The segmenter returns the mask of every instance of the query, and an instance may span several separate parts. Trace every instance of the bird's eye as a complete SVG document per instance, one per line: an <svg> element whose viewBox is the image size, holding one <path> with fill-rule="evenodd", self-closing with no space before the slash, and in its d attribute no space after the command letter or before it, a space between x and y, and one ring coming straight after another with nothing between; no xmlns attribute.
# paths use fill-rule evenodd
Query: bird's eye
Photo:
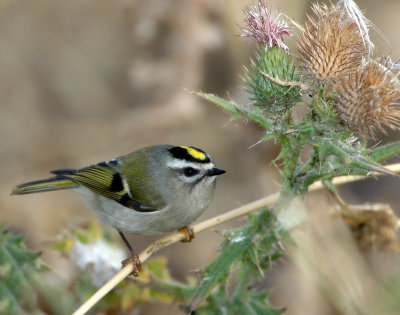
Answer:
<svg viewBox="0 0 400 315"><path fill-rule="evenodd" d="M183 169L183 174L187 177L192 177L198 174L199 174L200 171L191 167L187 167Z"/></svg>

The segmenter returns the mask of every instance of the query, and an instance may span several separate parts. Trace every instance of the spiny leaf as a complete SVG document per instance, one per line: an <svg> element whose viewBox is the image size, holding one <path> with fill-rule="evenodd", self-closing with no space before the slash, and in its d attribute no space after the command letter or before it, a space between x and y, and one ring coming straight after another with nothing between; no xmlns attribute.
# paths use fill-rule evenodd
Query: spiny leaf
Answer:
<svg viewBox="0 0 400 315"><path fill-rule="evenodd" d="M221 285L210 295L207 297L207 301L201 305L196 309L196 313L203 314L228 314L228 305L230 305L230 301L227 295L226 289L224 285ZM183 310L188 313L192 311L190 307L184 307Z"/></svg>
<svg viewBox="0 0 400 315"><path fill-rule="evenodd" d="M193 94L197 95L225 109L231 113L234 118L242 117L247 118L259 124L266 129L267 132L272 133L274 130L272 121L265 116L261 111L254 108L247 109L231 101L228 101L215 95L211 94L204 93L198 92L194 92Z"/></svg>
<svg viewBox="0 0 400 315"><path fill-rule="evenodd" d="M267 299L269 292L267 291L257 292L253 290L247 290L247 292L242 294L241 298L233 301L233 307L235 310L234 314L265 315L278 315L283 313L284 309L280 308L272 307Z"/></svg>
<svg viewBox="0 0 400 315"><path fill-rule="evenodd" d="M400 152L400 141L396 142L390 143L374 148L369 152L369 156L373 161L378 162L382 162L389 158L393 157L399 154Z"/></svg>
<svg viewBox="0 0 400 315"><path fill-rule="evenodd" d="M334 186L331 180L322 180L323 185L329 190L334 193L337 194L338 194L336 187L337 186Z"/></svg>
<svg viewBox="0 0 400 315"><path fill-rule="evenodd" d="M241 116L240 111L239 109L238 111L238 105L233 102L229 101L210 93L194 92L192 93L195 95L200 96L200 97L209 101L221 107L226 110L232 114L234 118L237 118Z"/></svg>
<svg viewBox="0 0 400 315"><path fill-rule="evenodd" d="M257 292L256 290L246 288L241 294L239 297L229 298L228 291L224 286L221 286L207 298L207 302L202 304L199 308L196 309L196 314L219 314L248 315L246 314L255 315L276 315L280 314L285 310L271 306L268 300L268 291Z"/></svg>
<svg viewBox="0 0 400 315"><path fill-rule="evenodd" d="M394 176L398 176L397 174L385 168L379 164L373 161L367 157L362 155L359 151L353 148L346 143L342 141L327 141L326 139L322 140L319 140L312 142L321 153L322 162L329 153L335 156L342 162L348 165L348 167L353 167L363 169L367 171L376 171L385 174Z"/></svg>
<svg viewBox="0 0 400 315"><path fill-rule="evenodd" d="M23 296L32 297L34 296L34 290L31 284L34 273L38 271L44 270L43 266L37 260L40 253L27 250L23 242L24 238L22 235L14 235L7 233L4 229L0 227L0 314L18 314L23 312L25 306ZM33 303L31 298L29 300L29 304ZM23 294L27 292L30 294Z"/></svg>
<svg viewBox="0 0 400 315"><path fill-rule="evenodd" d="M228 244L217 258L210 264L206 268L204 272L204 276L193 297L191 305L192 309L195 309L200 303L218 284L225 283L229 273L230 267L240 260L251 245L251 238L244 237L242 238L237 238L232 241Z"/></svg>

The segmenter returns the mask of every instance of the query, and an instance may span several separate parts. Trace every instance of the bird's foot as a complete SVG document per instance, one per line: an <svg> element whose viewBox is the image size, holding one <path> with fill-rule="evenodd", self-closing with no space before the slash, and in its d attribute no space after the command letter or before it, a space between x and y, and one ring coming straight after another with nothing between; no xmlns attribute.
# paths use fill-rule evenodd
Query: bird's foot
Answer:
<svg viewBox="0 0 400 315"><path fill-rule="evenodd" d="M178 233L179 232L184 235L184 238L180 241L185 242L190 242L195 238L195 234L192 227L187 226L181 227L183 228L178 229Z"/></svg>
<svg viewBox="0 0 400 315"><path fill-rule="evenodd" d="M133 270L131 274L132 276L137 277L139 276L141 269L142 265L140 261L139 257L134 250L131 254L131 257L130 257L126 259L121 262L122 266L124 267L129 264L133 264Z"/></svg>

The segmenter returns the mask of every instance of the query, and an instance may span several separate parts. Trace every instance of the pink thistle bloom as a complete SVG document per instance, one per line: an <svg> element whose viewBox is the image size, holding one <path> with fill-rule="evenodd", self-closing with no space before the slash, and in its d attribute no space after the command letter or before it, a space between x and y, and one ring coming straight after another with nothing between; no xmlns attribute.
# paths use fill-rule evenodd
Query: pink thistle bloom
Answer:
<svg viewBox="0 0 400 315"><path fill-rule="evenodd" d="M265 45L265 49L266 51L276 45L281 48L287 51L288 47L284 44L282 36L284 35L292 36L288 29L287 21L280 19L282 13L276 12L269 12L266 4L259 0L258 4L251 7L247 7L244 11L246 15L246 27L242 28L242 37L248 37L252 38L261 45Z"/></svg>

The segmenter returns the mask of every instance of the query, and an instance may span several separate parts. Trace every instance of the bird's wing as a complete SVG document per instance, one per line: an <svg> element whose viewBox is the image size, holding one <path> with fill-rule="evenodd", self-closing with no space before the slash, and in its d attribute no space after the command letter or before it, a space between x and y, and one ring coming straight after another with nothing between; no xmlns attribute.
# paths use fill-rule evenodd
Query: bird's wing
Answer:
<svg viewBox="0 0 400 315"><path fill-rule="evenodd" d="M139 200L138 196L134 192L122 175L120 174L118 165L116 160L112 161L104 162L90 166L77 170L60 170L52 171L52 173L69 179L105 197L116 201L126 207L132 208L134 210L142 212L152 212L160 209L150 206L151 203L146 200Z"/></svg>

